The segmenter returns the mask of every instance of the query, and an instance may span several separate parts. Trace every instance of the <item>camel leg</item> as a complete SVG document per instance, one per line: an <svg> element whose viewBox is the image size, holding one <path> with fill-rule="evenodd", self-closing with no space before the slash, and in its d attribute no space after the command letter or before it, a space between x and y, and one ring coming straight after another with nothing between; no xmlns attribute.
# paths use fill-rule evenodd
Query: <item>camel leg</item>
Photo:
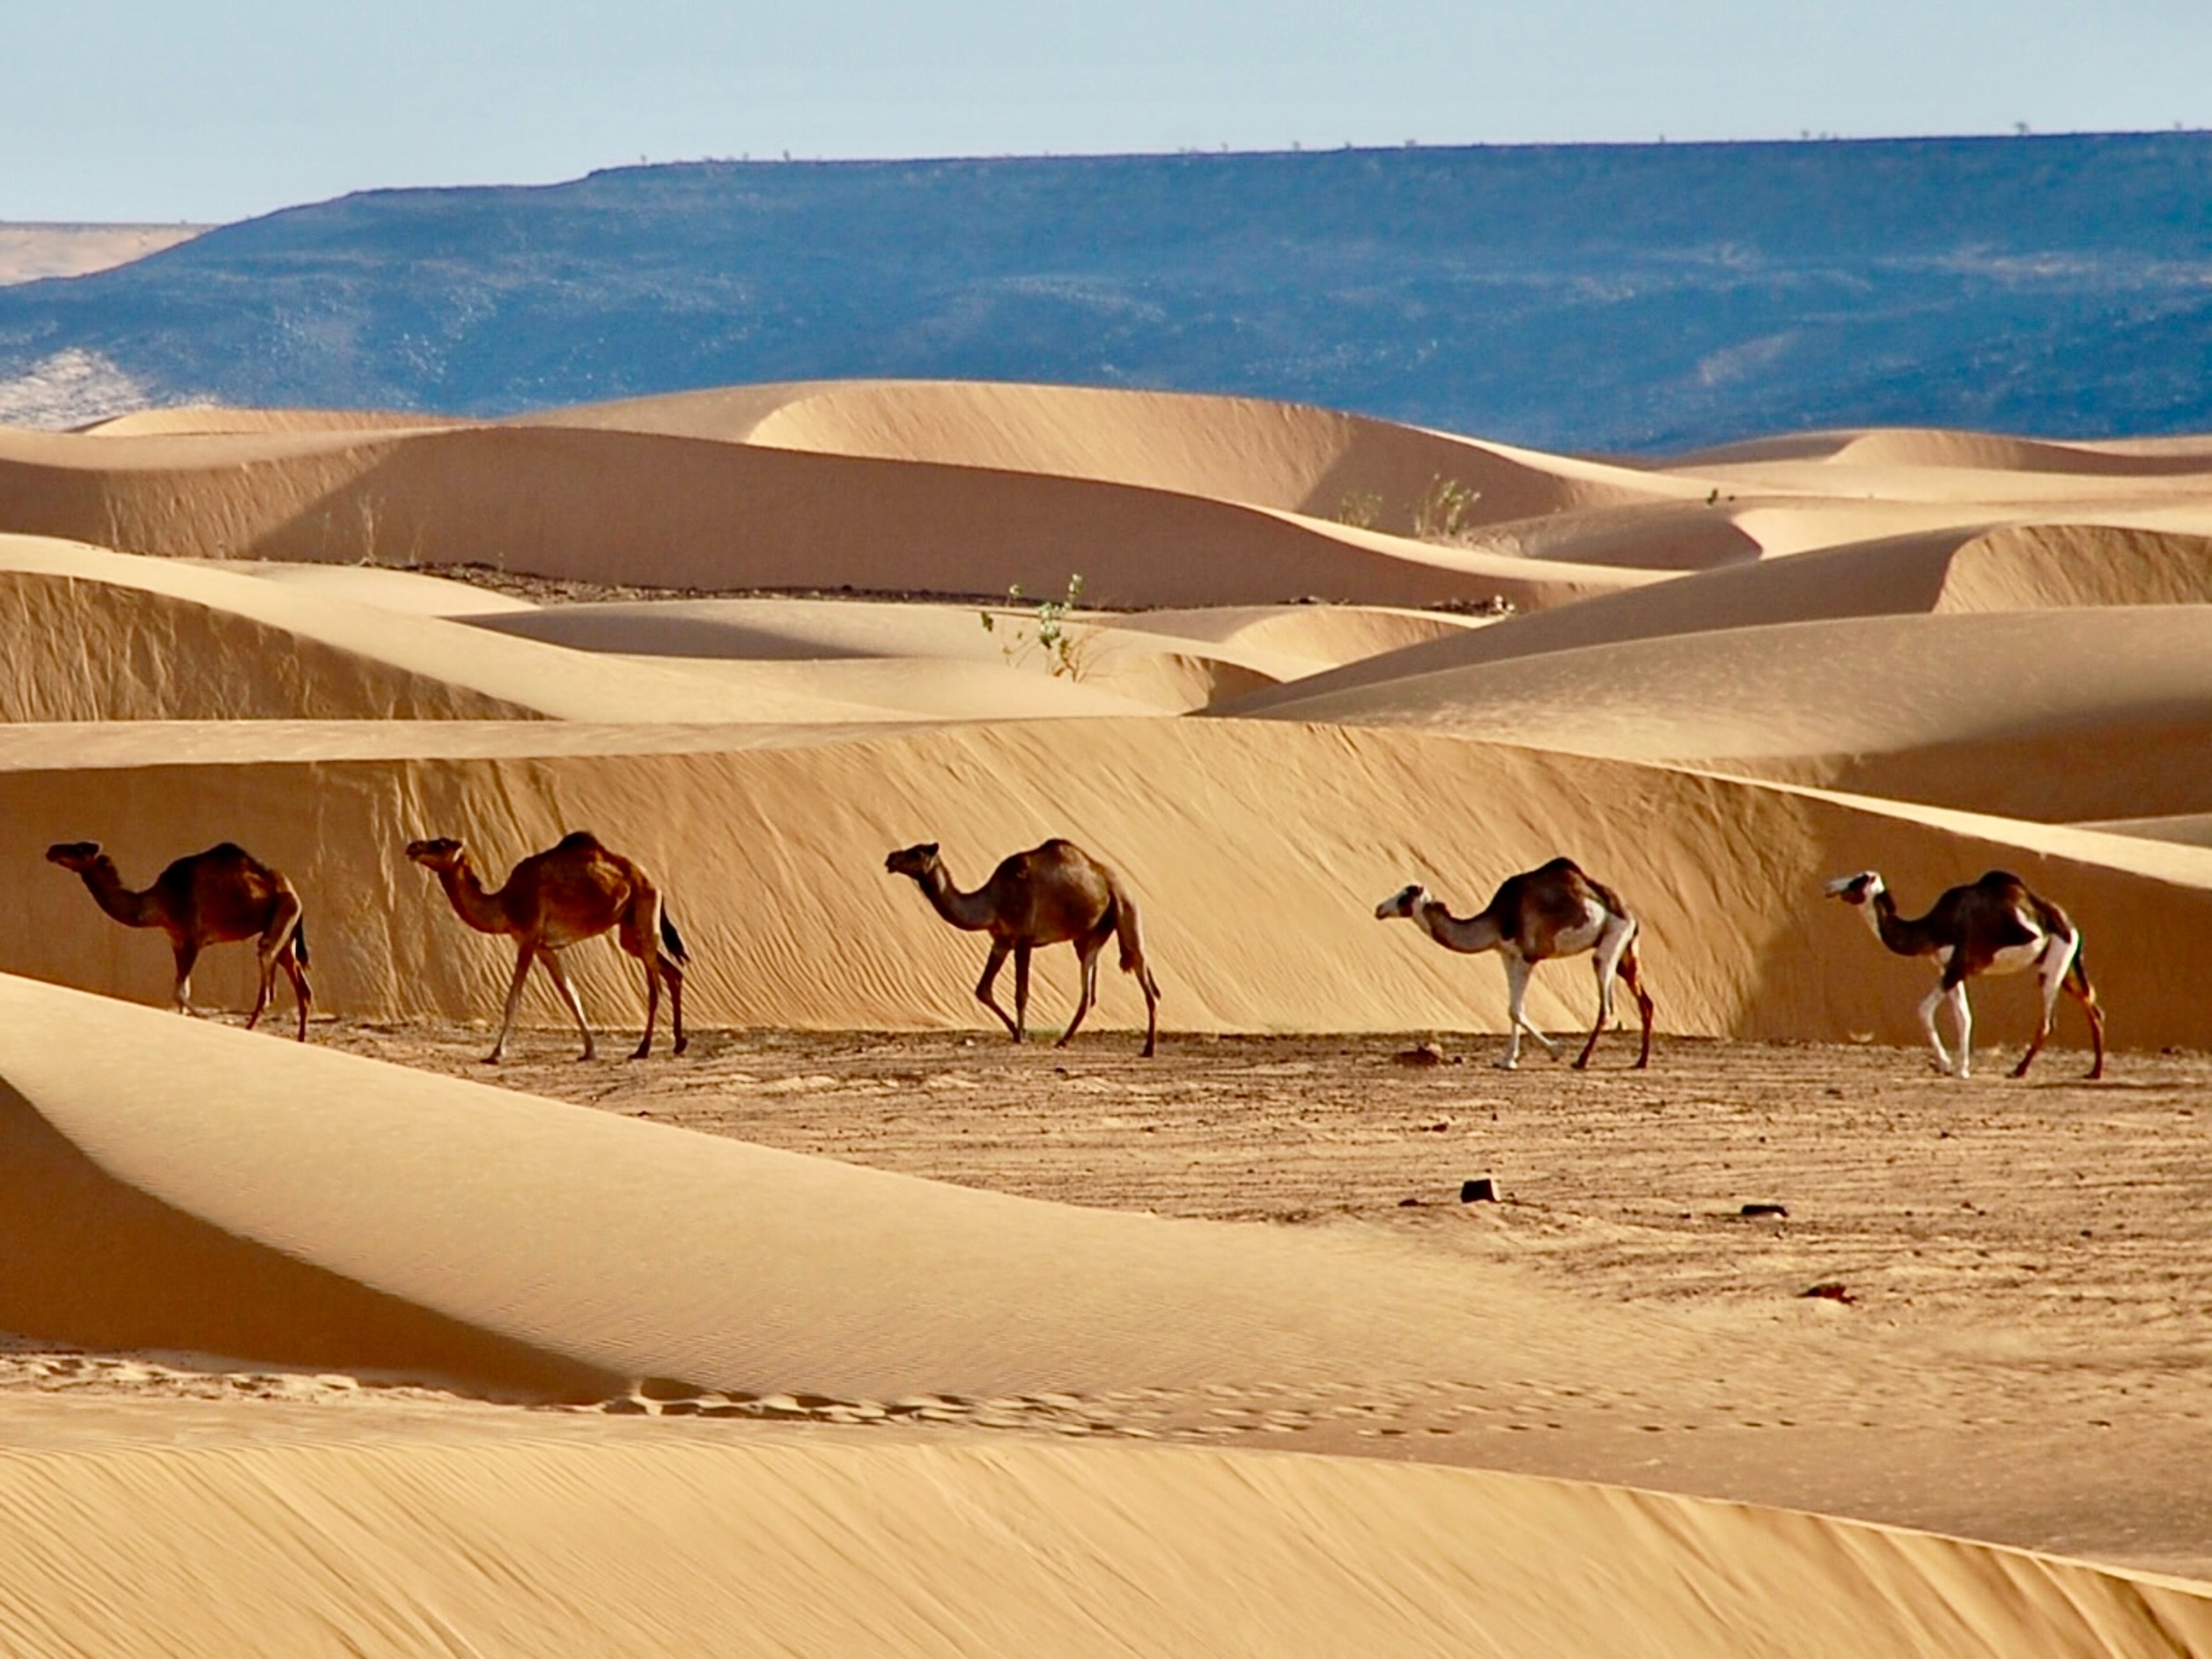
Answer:
<svg viewBox="0 0 2212 1659"><path fill-rule="evenodd" d="M1027 942L1019 942L1014 947L1015 977L1015 1005L1014 1041L1018 1043L1022 1043L1026 1026L1026 1013L1029 996L1030 962L1033 947Z"/></svg>
<svg viewBox="0 0 2212 1659"><path fill-rule="evenodd" d="M1147 1031L1141 1058L1154 1058L1156 1045L1158 987L1147 967L1140 963L1138 975L1146 999L1147 1011Z"/></svg>
<svg viewBox="0 0 2212 1659"><path fill-rule="evenodd" d="M305 969L299 964L292 941L289 938L278 959L287 976L294 992L298 1014L298 1040L303 1043L306 1040L312 997L312 991Z"/></svg>
<svg viewBox="0 0 2212 1659"><path fill-rule="evenodd" d="M1508 992L1509 1033L1507 1051L1494 1064L1498 1070L1516 1069L1523 1031L1529 1031L1549 1046L1548 1040L1529 1025L1523 1012L1532 969L1525 959L1515 955L1503 958Z"/></svg>
<svg viewBox="0 0 2212 1659"><path fill-rule="evenodd" d="M279 961L290 951L291 938L302 914L302 906L295 893L279 892L276 897L269 920L261 938L257 952L259 976L255 1002L247 1022L247 1029L253 1030L272 999Z"/></svg>
<svg viewBox="0 0 2212 1659"><path fill-rule="evenodd" d="M1953 1009L1958 1035L1957 1063L1953 1075L1964 1079L1970 1077L1972 1017L1964 979L1950 988L1948 999Z"/></svg>
<svg viewBox="0 0 2212 1659"><path fill-rule="evenodd" d="M200 947L196 941L188 938L173 940L175 971L173 997L176 1011L189 1017L199 1017L199 1014L190 1002L190 979Z"/></svg>
<svg viewBox="0 0 2212 1659"><path fill-rule="evenodd" d="M1637 929L1633 921L1622 918L1609 925L1598 940L1594 955L1599 1001L1596 1018L1582 1051L1574 1063L1574 1070L1587 1069L1600 1036L1613 1017L1613 980L1621 959L1632 944Z"/></svg>
<svg viewBox="0 0 2212 1659"><path fill-rule="evenodd" d="M1638 1005L1641 1024L1641 1051L1634 1069L1648 1069L1650 1060L1655 1009L1653 1001L1641 984L1640 962L1633 943L1622 956L1618 970L1622 981L1628 988Z"/></svg>
<svg viewBox="0 0 2212 1659"><path fill-rule="evenodd" d="M657 1024L661 982L657 949L648 933L643 950L633 952L642 962L645 977L648 1006L645 1027L638 1044L629 1058L634 1061L649 1058L653 1031Z"/></svg>
<svg viewBox="0 0 2212 1659"><path fill-rule="evenodd" d="M254 1029L273 994L276 967L275 955L264 945L257 950L257 991L245 1029L249 1031Z"/></svg>
<svg viewBox="0 0 2212 1659"><path fill-rule="evenodd" d="M594 1058L595 1045L579 998L568 978L557 952L549 949L541 954L538 960L551 981L560 999L574 1018L583 1039L584 1048L579 1061L588 1061Z"/></svg>
<svg viewBox="0 0 2212 1659"><path fill-rule="evenodd" d="M2016 1079L2024 1078L2046 1042L2053 1026L2056 1002L2071 969L2079 945L2076 938L2053 936L2038 964L2040 999L2039 1023L2031 1043L2011 1074Z"/></svg>
<svg viewBox="0 0 2212 1659"><path fill-rule="evenodd" d="M2086 1075L2089 1080L2099 1080L2103 1075L2105 1041L2104 1017L2082 957L2077 936L2076 951L2064 985L2065 990L2081 1005L2090 1024L2094 1051L2092 1067Z"/></svg>
<svg viewBox="0 0 2212 1659"><path fill-rule="evenodd" d="M1096 936L1079 946L1080 981L1079 999L1073 1017L1056 1046L1065 1047L1075 1034L1095 1000L1098 957L1105 944L1112 936L1110 931Z"/></svg>
<svg viewBox="0 0 2212 1659"><path fill-rule="evenodd" d="M1937 1070L1948 1075L1954 1070L1951 1057L1943 1041L1936 1026L1936 1011L1949 995L1947 987L1940 984L1919 1004L1918 1014L1936 1055Z"/></svg>
<svg viewBox="0 0 2212 1659"><path fill-rule="evenodd" d="M519 944L517 962L505 1002L502 1024L492 1051L485 1058L485 1064L498 1064L503 1057L505 1045L511 1029L527 974L536 952L536 947L526 941Z"/></svg>
<svg viewBox="0 0 2212 1659"><path fill-rule="evenodd" d="M983 973L975 990L976 996L999 1018L1017 1043L1021 1039L1020 1029L1014 1019L994 999L992 989L1011 947L1006 942L994 940Z"/></svg>
<svg viewBox="0 0 2212 1659"><path fill-rule="evenodd" d="M1513 1069L1517 1063L1520 1037L1523 1034L1532 1037L1555 1059L1560 1053L1560 1046L1526 1018L1523 1008L1527 987L1532 975L1534 964L1516 955L1505 957L1509 994L1509 1021L1513 1034L1507 1056L1499 1064L1500 1069Z"/></svg>
<svg viewBox="0 0 2212 1659"><path fill-rule="evenodd" d="M682 967L664 953L655 953L658 972L666 978L670 1000L673 1043L672 1053L681 1057L685 1051L689 1043L683 1029L682 1006L683 975Z"/></svg>

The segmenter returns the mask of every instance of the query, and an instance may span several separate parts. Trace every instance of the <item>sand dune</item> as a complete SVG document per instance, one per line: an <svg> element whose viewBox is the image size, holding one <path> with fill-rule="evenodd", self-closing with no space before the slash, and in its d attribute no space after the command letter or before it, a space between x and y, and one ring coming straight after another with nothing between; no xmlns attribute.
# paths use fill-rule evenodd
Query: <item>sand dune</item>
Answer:
<svg viewBox="0 0 2212 1659"><path fill-rule="evenodd" d="M870 712L794 689L730 689L675 669L551 649L432 616L415 616L209 566L118 553L37 537L0 536L0 614L14 643L0 685L0 712L13 720L264 719L697 719L725 721L869 719Z"/></svg>
<svg viewBox="0 0 2212 1659"><path fill-rule="evenodd" d="M0 224L0 285L84 275L128 263L195 238L208 227L195 225L18 223Z"/></svg>
<svg viewBox="0 0 2212 1659"><path fill-rule="evenodd" d="M1573 753L1692 764L2052 822L2123 815L2130 801L2142 813L2184 813L2212 805L2212 775L2203 763L2212 701L2212 612L2199 605L1846 618L1730 630L1721 651L1710 634L1676 634L1396 678L1347 690L1269 698L1271 718L1417 727Z"/></svg>
<svg viewBox="0 0 2212 1659"><path fill-rule="evenodd" d="M1724 567L1538 613L1368 656L1287 691L1258 693L1237 708L1254 714L1302 698L1449 668L1629 641L1834 618L1927 613L2061 610L2085 606L2199 604L2212 598L2212 538L2098 526L2028 525L1980 530L1963 526Z"/></svg>
<svg viewBox="0 0 2212 1659"><path fill-rule="evenodd" d="M0 432L0 1525L18 1567L0 1593L10 1650L919 1651L2091 1654L2212 1651L2206 1587L1804 1514L1383 1461L1475 1461L2095 1545L2137 1563L2196 1563L2188 1485L2100 1457L2090 1424L2140 1464L2185 1453L2203 1334L2177 1271L2113 1267L2156 1401L2116 1406L2064 1300L2068 1254L2131 1261L2127 1194L2043 1193L2058 1231L1965 1265L1937 1339L1900 1293L1969 1248L1953 1129L2039 1159L2092 1164L2122 1118L2157 1182L2201 1185L2186 1091L2129 1074L2210 1042L2200 989L2212 969L2212 439L2076 441L1908 430L1788 435L1645 468L1571 458L1257 399L866 380L727 388L485 423L349 411L148 410L75 433ZM1508 874L1567 852L1632 904L1665 1043L1633 1080L1622 1037L1550 1085L1615 1107L1518 1154L1585 1162L1627 1134L1719 1147L1691 1184L1736 1194L1817 1079L1854 1157L1949 1216L1850 1231L1897 1193L1824 1191L1828 1216L1694 1209L1678 1170L1592 1209L1558 1171L1499 1206L1427 1198L1544 1102L1488 1071L1438 1072L1412 1122L1363 1123L1301 1080L1341 1034L1502 1030L1503 975L1371 914L1409 879L1468 912ZM513 947L466 928L403 843L461 834L489 876L580 828L644 862L686 938L693 1053L601 1080L537 985L506 1077L590 1105L483 1086L465 1024L494 1016ZM2034 1139L2051 1098L1997 1080L1883 1091L1926 1058L1854 1051L1816 1077L1794 1043L1918 1043L1928 967L1884 954L1820 884L1879 867L1907 910L1990 866L2014 869L2077 918L2120 1047L2104 1085L2054 1055L2066 1137ZM954 1110L984 941L945 925L883 854L931 838L962 882L1051 834L1071 836L1121 873L1162 988L1163 1054L1108 1084L1142 1001L1109 962L1088 1036L1062 1057L975 1043L1043 1092ZM290 874L306 902L322 1023L307 1045L168 1015L166 940L111 922L42 849L88 837L140 883L180 853L235 838ZM926 1042L957 1058L943 1075L881 1072L882 1115L825 1140L837 1078L739 1076L767 1057ZM1216 1034L1307 1034L1247 1067L1295 1105L1246 1138L1222 1128L1189 1062ZM608 943L569 956L594 1026L636 1029L639 971ZM1121 1176L1184 1158L1223 1189L1196 1213L1328 1225L1165 1219ZM1586 1028L1588 959L1543 967L1529 1009L1547 1029ZM901 1117L992 1155L901 1166L868 1137ZM1975 995L1981 1044L2023 1037L2033 999L2019 984ZM252 953L231 944L202 957L200 1000L243 1006ZM1042 648L1034 604L1081 574L1068 659ZM1334 1193L1360 1136L1413 1198ZM1065 1018L1073 952L1040 955L1032 1030ZM1036 1139L1075 1173L1059 1188L999 1184ZM1279 1160L1310 1169L1294 1215L1258 1200ZM633 1117L689 1087L707 1135ZM1218 1450L1279 1432L1344 1458ZM1360 1064L1449 1059L1389 1037ZM1903 1237L1878 1298L1864 1252Z"/></svg>
<svg viewBox="0 0 2212 1659"><path fill-rule="evenodd" d="M2202 1588L1899 1530L1504 1476L1283 1456L1034 1446L986 1449L663 1437L595 1445L542 1434L531 1443L247 1445L12 1456L0 1471L12 1584L0 1611L18 1652L138 1652L151 1630L193 1651L424 1650L451 1646L482 1654L664 1654L671 1651L1320 1655L1361 1651L1575 1659L1595 1653L1714 1655L1761 1649L1838 1659L2036 1653L2057 1659L2200 1650L2212 1637ZM187 1594L182 1563L212 1546L223 1552L225 1595ZM623 1524L608 1525L608 1493L624 1494Z"/></svg>
<svg viewBox="0 0 2212 1659"><path fill-rule="evenodd" d="M1412 605L1479 594L1530 608L1626 585L1638 574L1558 561L1535 562L1208 497L1084 477L782 449L626 431L544 424L403 431L309 430L103 437L0 431L0 488L16 531L170 555L394 564L487 563L543 575L693 588L898 589L958 594L1058 592L1079 571L1099 602L1126 606L1270 602L1308 596Z"/></svg>
<svg viewBox="0 0 2212 1659"><path fill-rule="evenodd" d="M1573 509L1687 498L1690 485L1629 468L1554 456L1303 405L1253 399L1015 384L861 380L740 387L640 399L522 417L518 424L581 426L705 439L808 452L1100 480L1246 503L1329 520L1347 515L1403 535L1413 533L1416 505L1440 479L1475 492L1467 521L1482 524Z"/></svg>
<svg viewBox="0 0 2212 1659"><path fill-rule="evenodd" d="M251 1441L202 1432L191 1451L63 1439L0 1470L16 1560L5 1614L17 1646L128 1651L199 1552L219 1552L226 1591L149 1625L170 1641L268 1644L277 1632L354 1630L356 1643L407 1645L431 1585L444 1640L483 1632L498 1650L606 1651L676 1638L942 1644L1084 1640L1092 1620L1130 1621L1118 1650L1179 1652L1216 1621L1231 1650L1332 1651L1383 1632L1427 1651L1727 1653L1756 1637L1816 1654L2127 1653L2212 1633L2203 1588L1919 1534L1732 1505L1501 1476L1315 1458L1106 1448L751 1434L694 1416L628 1431L554 1418L519 1434L482 1417L299 1435L281 1415ZM1113 1401L1131 1387L1388 1391L1413 1379L1598 1375L1630 1344L1645 1372L1773 1369L1766 1342L1629 1310L1561 1312L1508 1268L1432 1259L1381 1242L1072 1209L797 1157L206 1027L22 980L0 980L0 1123L10 1139L6 1320L15 1330L104 1346L186 1347L256 1361L452 1376L478 1389L585 1398L644 1384L657 1399L825 1396L861 1414L903 1397ZM607 1527L610 1492L636 1518Z"/></svg>
<svg viewBox="0 0 2212 1659"><path fill-rule="evenodd" d="M734 749L608 754L603 729L581 753L561 727L456 728L453 763L440 758L443 728L422 726L410 759L366 759L344 728L275 726L259 756L233 739L208 764L172 758L157 727L137 755L109 747L66 769L46 763L0 772L1 856L39 872L0 908L0 967L153 1003L166 997L169 961L158 939L107 923L72 879L36 864L51 840L100 837L137 881L179 852L232 835L291 874L306 900L327 1007L372 1019L489 1016L512 955L505 946L465 931L400 848L413 836L461 833L493 874L571 828L589 827L657 873L692 947L691 1007L699 1023L873 1030L973 1027L980 940L947 927L881 864L889 848L937 838L957 879L976 883L1002 853L1060 832L1111 859L1134 888L1169 1030L1502 1029L1503 985L1494 964L1453 956L1370 916L1375 901L1410 879L1425 879L1465 912L1507 874L1567 850L1627 896L1648 922L1648 964L1667 1030L1749 1036L1913 1040L1913 967L1881 962L1852 918L1818 897L1823 878L1875 865L1909 896L2005 865L2057 892L2091 936L2158 940L2158 952L2107 961L2099 973L2136 1043L2189 1042L2201 1015L2186 967L2212 935L2212 869L2195 849L1996 819L1940 821L1936 810L1407 733L1278 722L1132 720L991 726ZM602 1027L642 1018L632 968L610 947L588 947L571 965ZM1530 1006L1552 1029L1580 1029L1591 1012L1586 966L1571 962L1538 975ZM213 952L202 970L209 997L244 1006L245 952ZM1039 1024L1060 1019L1072 987L1072 958L1042 957ZM1143 1011L1126 979L1105 972L1097 1024L1127 1029ZM1999 998L1986 1016L1993 1039L2021 1029L2027 1000Z"/></svg>

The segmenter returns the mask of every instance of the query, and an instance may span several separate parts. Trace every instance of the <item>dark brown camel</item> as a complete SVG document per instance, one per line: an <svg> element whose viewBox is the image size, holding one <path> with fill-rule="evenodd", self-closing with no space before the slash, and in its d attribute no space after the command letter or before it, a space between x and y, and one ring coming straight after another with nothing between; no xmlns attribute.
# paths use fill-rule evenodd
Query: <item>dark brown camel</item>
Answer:
<svg viewBox="0 0 2212 1659"><path fill-rule="evenodd" d="M583 1060L594 1057L594 1037L557 954L568 946L613 930L621 947L645 965L648 1005L644 1034L630 1058L642 1059L650 1053L663 978L669 990L675 1054L682 1055L688 1046L682 1019L682 970L689 955L655 887L637 863L604 847L591 833L579 831L516 864L501 890L487 893L461 841L446 837L411 842L406 856L436 874L453 907L465 923L483 933L514 937L519 952L498 1036L486 1063L500 1061L532 962L541 962L584 1036Z"/></svg>
<svg viewBox="0 0 2212 1659"><path fill-rule="evenodd" d="M1411 885L1376 906L1377 919L1414 919L1436 941L1453 950L1470 954L1497 950L1503 957L1508 988L1509 1038L1506 1052L1494 1063L1500 1069L1515 1069L1523 1030L1556 1057L1559 1046L1527 1021L1523 1012L1527 990L1535 964L1552 958L1594 950L1599 995L1598 1016L1574 1066L1586 1069L1612 1012L1612 984L1617 972L1639 1003L1642 1042L1635 1068L1645 1069L1649 1064L1654 1007L1641 982L1635 942L1641 925L1611 891L1589 879L1567 858L1557 858L1536 870L1511 876L1500 887L1485 910L1471 918L1456 918L1419 884Z"/></svg>
<svg viewBox="0 0 2212 1659"><path fill-rule="evenodd" d="M276 972L282 968L294 990L298 1011L298 1039L305 1042L313 994L306 973L309 960L300 899L288 879L229 842L175 860L143 892L126 888L113 860L96 842L55 844L45 853L48 860L78 874L103 911L127 927L159 927L169 937L176 966L173 996L179 1013L196 1014L189 1001L191 976L199 951L210 945L257 940L258 991L247 1028L254 1028L272 997Z"/></svg>
<svg viewBox="0 0 2212 1659"><path fill-rule="evenodd" d="M2061 988L2082 1005L2090 1025L2095 1053L2089 1080L2102 1078L2105 1044L2104 1019L2082 956L2083 935L2059 905L2039 897L2009 872L1990 871L1971 885L1950 888L1921 918L1904 919L1878 872L1868 871L1828 882L1826 892L1853 906L1888 950L1905 956L1933 956L1942 971L1939 984L1921 1004L1919 1013L1941 1071L1962 1078L1969 1077L1972 1021L1965 982L1980 972L2001 976L2034 967L2041 982L2040 1015L2035 1036L2011 1075L2024 1078L2046 1041ZM1951 1005L1958 1030L1958 1055L1947 1051L1936 1028L1936 1009L1947 999Z"/></svg>
<svg viewBox="0 0 2212 1659"><path fill-rule="evenodd" d="M956 927L991 934L991 952L975 995L1004 1022L1017 1044L1024 1039L1031 953L1035 948L1065 942L1073 944L1080 966L1080 990L1074 1013L1058 1043L1065 1047L1096 1000L1097 958L1109 940L1119 936L1121 969L1137 978L1147 1005L1147 1027L1143 1056L1155 1054L1158 987L1145 962L1136 904L1113 872L1065 840L1056 838L1003 859L984 887L967 894L956 890L933 842L888 854L886 870L914 879L940 916ZM1010 1016L993 999L992 985L1009 952L1015 963L1015 1012Z"/></svg>

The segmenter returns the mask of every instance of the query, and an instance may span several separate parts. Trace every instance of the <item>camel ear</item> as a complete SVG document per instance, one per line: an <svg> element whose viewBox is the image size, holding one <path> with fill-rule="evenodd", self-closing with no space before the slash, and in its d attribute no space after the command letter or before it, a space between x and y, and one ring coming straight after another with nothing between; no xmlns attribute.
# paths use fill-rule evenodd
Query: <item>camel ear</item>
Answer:
<svg viewBox="0 0 2212 1659"><path fill-rule="evenodd" d="M925 860L936 859L939 855L940 850L939 843L920 844L913 850Z"/></svg>

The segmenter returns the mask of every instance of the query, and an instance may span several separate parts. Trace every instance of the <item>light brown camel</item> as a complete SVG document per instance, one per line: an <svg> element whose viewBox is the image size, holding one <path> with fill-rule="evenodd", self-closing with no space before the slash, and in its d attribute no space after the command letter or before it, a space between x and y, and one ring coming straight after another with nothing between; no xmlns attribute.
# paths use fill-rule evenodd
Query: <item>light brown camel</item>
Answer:
<svg viewBox="0 0 2212 1659"><path fill-rule="evenodd" d="M992 948L975 995L1005 1023L1015 1043L1023 1041L1032 949L1064 942L1073 944L1080 966L1080 992L1073 1017L1058 1044L1065 1047L1096 1000L1097 958L1109 940L1119 935L1121 969L1137 977L1147 1004L1147 1029L1142 1054L1155 1054L1159 989L1144 959L1136 904L1113 872L1065 839L1055 838L1002 860L984 887L964 895L955 888L933 842L888 853L886 870L914 879L940 916L957 928L990 933ZM1015 1012L1011 1017L992 996L993 983L1010 951L1015 963Z"/></svg>
<svg viewBox="0 0 2212 1659"><path fill-rule="evenodd" d="M2017 877L2002 871L1988 871L1976 883L1948 888L1921 918L1904 919L1878 872L1868 871L1829 882L1825 891L1855 909L1887 949L1901 955L1933 957L1942 970L1938 987L1921 1001L1919 1012L1940 1071L1962 1078L1969 1077L1972 1022L1965 982L1977 973L2005 974L2035 967L2040 980L2040 1017L2034 1037L2011 1075L2024 1077L2047 1039L2061 988L2082 1005L2090 1025L2095 1051L2089 1080L2102 1079L2105 1044L2104 1019L2083 960L2081 932L2059 906L2033 894ZM1946 1050L1936 1025L1936 1008L1947 999L1953 1008L1959 1044L1955 1057Z"/></svg>
<svg viewBox="0 0 2212 1659"><path fill-rule="evenodd" d="M406 856L436 874L453 907L465 923L481 932L514 937L519 957L507 994L501 1029L486 1064L500 1061L532 962L541 962L584 1036L583 1061L595 1057L594 1037L557 954L571 944L614 930L620 947L645 965L648 1006L644 1033L631 1059L649 1055L663 978L668 984L675 1053L682 1055L688 1046L682 1019L682 970L689 955L656 888L637 863L607 849L588 831L570 832L551 849L527 857L514 866L502 889L487 893L461 841L450 837L413 841Z"/></svg>
<svg viewBox="0 0 2212 1659"><path fill-rule="evenodd" d="M1612 1017L1612 985L1616 972L1639 1003L1642 1042L1635 1069L1648 1067L1654 1007L1641 984L1634 945L1641 925L1611 891L1589 878L1571 859L1558 857L1537 869L1512 876L1500 885L1485 910L1472 918L1458 919L1416 883L1376 905L1377 919L1412 918L1438 942L1453 950L1470 954L1495 950L1503 956L1508 983L1510 1033L1507 1051L1494 1064L1500 1069L1515 1069L1523 1030L1556 1057L1559 1046L1527 1021L1523 1009L1534 965L1545 960L1593 950L1599 992L1598 1015L1574 1067L1587 1068L1601 1033Z"/></svg>
<svg viewBox="0 0 2212 1659"><path fill-rule="evenodd" d="M47 850L47 859L79 875L102 911L128 927L159 927L168 935L175 962L173 1000L179 1013L197 1014L190 1003L190 978L197 955L206 945L258 940L258 991L247 1028L254 1028L272 997L276 972L282 968L296 993L299 1041L305 1042L313 994L305 971L310 961L300 899L289 880L228 841L173 862L142 893L126 888L113 860L96 841L56 844Z"/></svg>

